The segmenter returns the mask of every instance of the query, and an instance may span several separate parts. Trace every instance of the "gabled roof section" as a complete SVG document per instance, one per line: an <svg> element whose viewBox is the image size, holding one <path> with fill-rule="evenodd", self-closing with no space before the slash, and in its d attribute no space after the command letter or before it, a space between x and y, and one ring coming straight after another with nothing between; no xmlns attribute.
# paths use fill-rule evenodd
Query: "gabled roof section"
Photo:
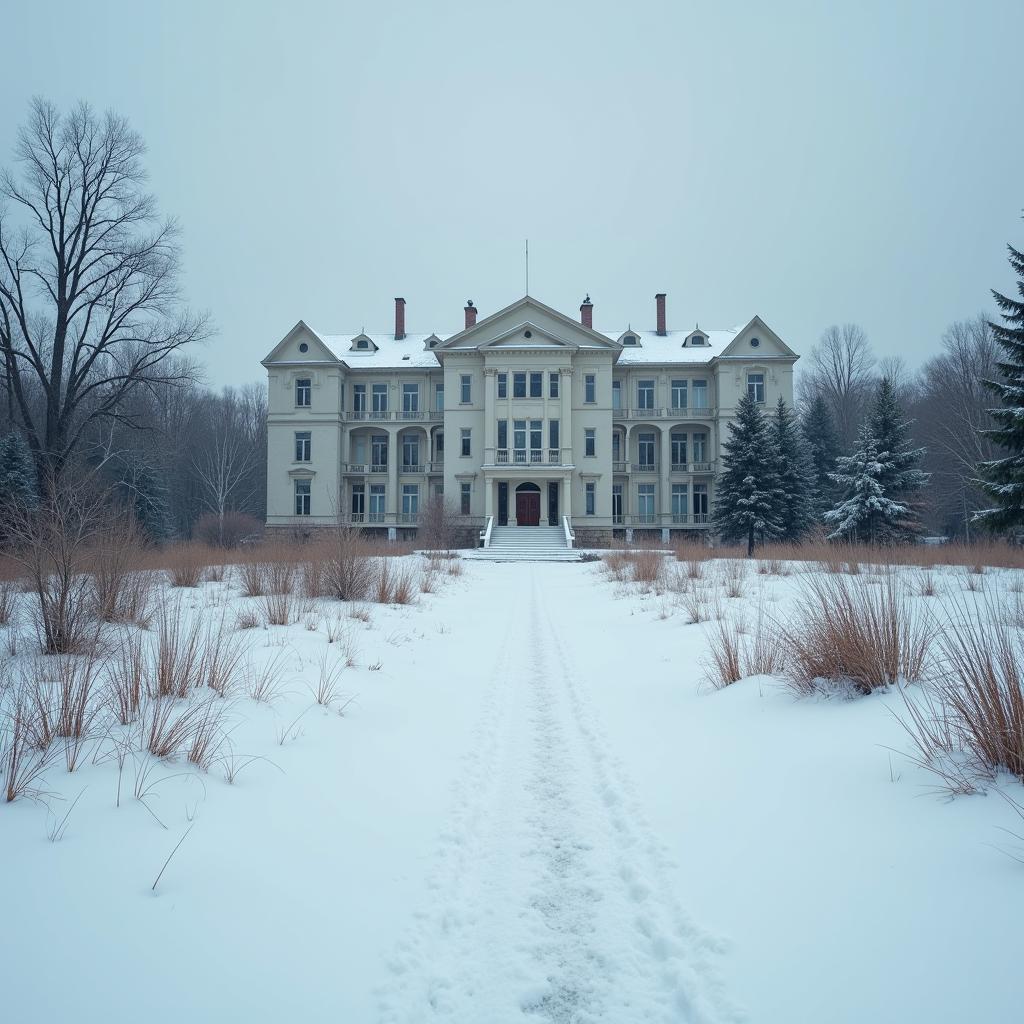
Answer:
<svg viewBox="0 0 1024 1024"><path fill-rule="evenodd" d="M734 339L721 353L721 357L725 359L731 358L756 359L781 358L796 360L798 356L760 317L755 315L746 325L738 330Z"/></svg>
<svg viewBox="0 0 1024 1024"><path fill-rule="evenodd" d="M511 338L518 332L522 342L518 347L544 347L536 343L538 334L542 335L547 345L555 344L576 348L602 349L617 353L620 347L617 342L548 306L526 294L520 299L449 338L437 347L438 354L449 351L493 347L511 347ZM533 337L525 338L525 331L530 331Z"/></svg>
<svg viewBox="0 0 1024 1024"><path fill-rule="evenodd" d="M336 354L319 334L304 322L300 320L262 361L262 365L284 362L326 362L335 363L339 361ZM301 350L302 344L307 346L306 352Z"/></svg>
<svg viewBox="0 0 1024 1024"><path fill-rule="evenodd" d="M353 338L349 347L351 352L374 352L378 351L379 347L370 336L364 333L361 333Z"/></svg>

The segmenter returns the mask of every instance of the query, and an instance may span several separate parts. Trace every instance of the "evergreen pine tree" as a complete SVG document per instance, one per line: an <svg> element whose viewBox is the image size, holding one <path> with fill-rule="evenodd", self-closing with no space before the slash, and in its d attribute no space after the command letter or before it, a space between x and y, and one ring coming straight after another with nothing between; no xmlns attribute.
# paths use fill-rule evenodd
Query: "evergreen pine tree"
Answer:
<svg viewBox="0 0 1024 1024"><path fill-rule="evenodd" d="M854 454L836 459L838 471L832 474L832 479L845 489L846 497L824 515L825 522L834 527L828 538L873 543L889 539L903 530L905 521L911 514L909 507L886 496L882 482L883 478L895 470L887 453L880 452L869 423L861 426Z"/></svg>
<svg viewBox="0 0 1024 1024"><path fill-rule="evenodd" d="M128 504L139 526L151 540L158 542L169 539L174 533L168 498L167 488L152 472L146 464L140 460L128 466L122 476L121 487L125 493Z"/></svg>
<svg viewBox="0 0 1024 1024"><path fill-rule="evenodd" d="M735 420L729 423L729 438L722 444L724 468L717 487L714 516L714 523L719 536L726 541L746 541L748 557L752 555L756 538L779 536L783 528L780 519L781 493L768 422L749 393L740 400Z"/></svg>
<svg viewBox="0 0 1024 1024"><path fill-rule="evenodd" d="M824 398L819 394L805 412L802 421L803 431L809 447L816 483L816 496L815 500L817 519L822 522L824 513L833 507L836 495L836 487L832 477L836 467L836 460L841 453L839 437L832 415Z"/></svg>
<svg viewBox="0 0 1024 1024"><path fill-rule="evenodd" d="M30 450L23 436L15 431L0 439L0 508L31 501L36 495L36 478L34 465Z"/></svg>
<svg viewBox="0 0 1024 1024"><path fill-rule="evenodd" d="M869 420L871 433L876 442L878 452L884 454L886 467L878 480L884 494L890 499L907 505L908 513L889 536L879 536L877 540L905 540L920 532L919 511L913 500L930 476L917 468L925 453L925 448L912 448L909 436L909 422L905 420L891 380L884 376L879 385Z"/></svg>
<svg viewBox="0 0 1024 1024"><path fill-rule="evenodd" d="M1001 407L992 409L991 414L997 426L982 433L1009 452L1005 458L979 464L978 470L982 478L978 483L982 490L995 501L995 506L978 512L975 518L996 531L1024 527L1024 302L993 291L993 296L1001 311L1002 325L990 323L996 340L1005 354L1005 361L997 363L1001 380L983 382L1001 401ZM1024 299L1024 254L1009 246L1009 262L1018 276L1017 292Z"/></svg>
<svg viewBox="0 0 1024 1024"><path fill-rule="evenodd" d="M809 448L797 418L780 395L769 429L770 443L775 457L780 497L779 509L780 539L798 542L812 527L816 521L815 492L815 473Z"/></svg>

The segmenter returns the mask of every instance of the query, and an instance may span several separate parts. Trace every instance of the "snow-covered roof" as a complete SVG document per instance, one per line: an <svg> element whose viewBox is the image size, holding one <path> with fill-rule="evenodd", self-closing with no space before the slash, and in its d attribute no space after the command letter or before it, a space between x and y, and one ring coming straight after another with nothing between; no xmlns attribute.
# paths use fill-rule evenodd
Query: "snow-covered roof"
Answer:
<svg viewBox="0 0 1024 1024"><path fill-rule="evenodd" d="M599 331L611 340L621 342L628 333L638 338L638 345L624 344L617 362L618 366L669 363L705 363L720 355L741 331L742 326L726 330L669 330L663 337L655 331L632 330L613 332ZM695 333L703 336L706 340L703 345L682 344Z"/></svg>
<svg viewBox="0 0 1024 1024"><path fill-rule="evenodd" d="M439 368L440 362L427 341L441 343L454 335L450 334L407 334L403 340L395 340L393 334L368 334L361 331L339 334L326 334L310 328L335 357L354 369L362 367L378 369ZM637 337L638 344L624 344L617 362L619 366L672 363L705 363L722 354L744 327L740 326L726 330L670 330L663 337L655 331L634 330L602 331L596 332L614 342L621 342L628 334ZM701 346L692 343L694 334L702 335L706 341ZM364 348L356 347L357 342L364 339L370 343Z"/></svg>
<svg viewBox="0 0 1024 1024"><path fill-rule="evenodd" d="M420 368L439 368L440 364L432 349L426 347L429 339L444 340L451 335L407 334L403 340L395 340L393 334L367 334L358 330L349 334L329 335L314 331L318 337L336 357L354 369L364 366L375 368L399 369L407 367ZM353 341L366 338L372 345L366 349L353 348Z"/></svg>

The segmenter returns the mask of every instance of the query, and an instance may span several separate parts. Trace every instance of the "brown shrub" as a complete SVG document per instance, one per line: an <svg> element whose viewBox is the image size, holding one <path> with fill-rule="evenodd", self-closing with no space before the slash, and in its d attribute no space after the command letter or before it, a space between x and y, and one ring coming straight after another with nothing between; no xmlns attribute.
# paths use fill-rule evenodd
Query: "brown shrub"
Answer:
<svg viewBox="0 0 1024 1024"><path fill-rule="evenodd" d="M716 628L711 631L708 655L705 659L705 678L715 689L720 689L737 681L742 677L740 660L741 648L740 634L733 623L723 620L718 623Z"/></svg>
<svg viewBox="0 0 1024 1024"><path fill-rule="evenodd" d="M907 601L893 576L886 576L877 587L868 585L868 581L835 574L811 574L798 598L793 619L781 630L788 653L787 674L792 687L801 694L815 691L819 680L848 681L860 692L868 693L901 680L915 681L923 675L930 645L930 623Z"/></svg>

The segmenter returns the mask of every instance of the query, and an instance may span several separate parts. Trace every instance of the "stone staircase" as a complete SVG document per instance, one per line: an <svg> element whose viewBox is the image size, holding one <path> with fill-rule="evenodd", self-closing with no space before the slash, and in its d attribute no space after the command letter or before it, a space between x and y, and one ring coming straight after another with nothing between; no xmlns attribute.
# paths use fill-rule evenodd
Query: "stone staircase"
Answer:
<svg viewBox="0 0 1024 1024"><path fill-rule="evenodd" d="M579 552L566 546L564 528L560 527L545 526L532 527L493 527L489 547L473 550L471 557L482 560L501 561L579 561Z"/></svg>

